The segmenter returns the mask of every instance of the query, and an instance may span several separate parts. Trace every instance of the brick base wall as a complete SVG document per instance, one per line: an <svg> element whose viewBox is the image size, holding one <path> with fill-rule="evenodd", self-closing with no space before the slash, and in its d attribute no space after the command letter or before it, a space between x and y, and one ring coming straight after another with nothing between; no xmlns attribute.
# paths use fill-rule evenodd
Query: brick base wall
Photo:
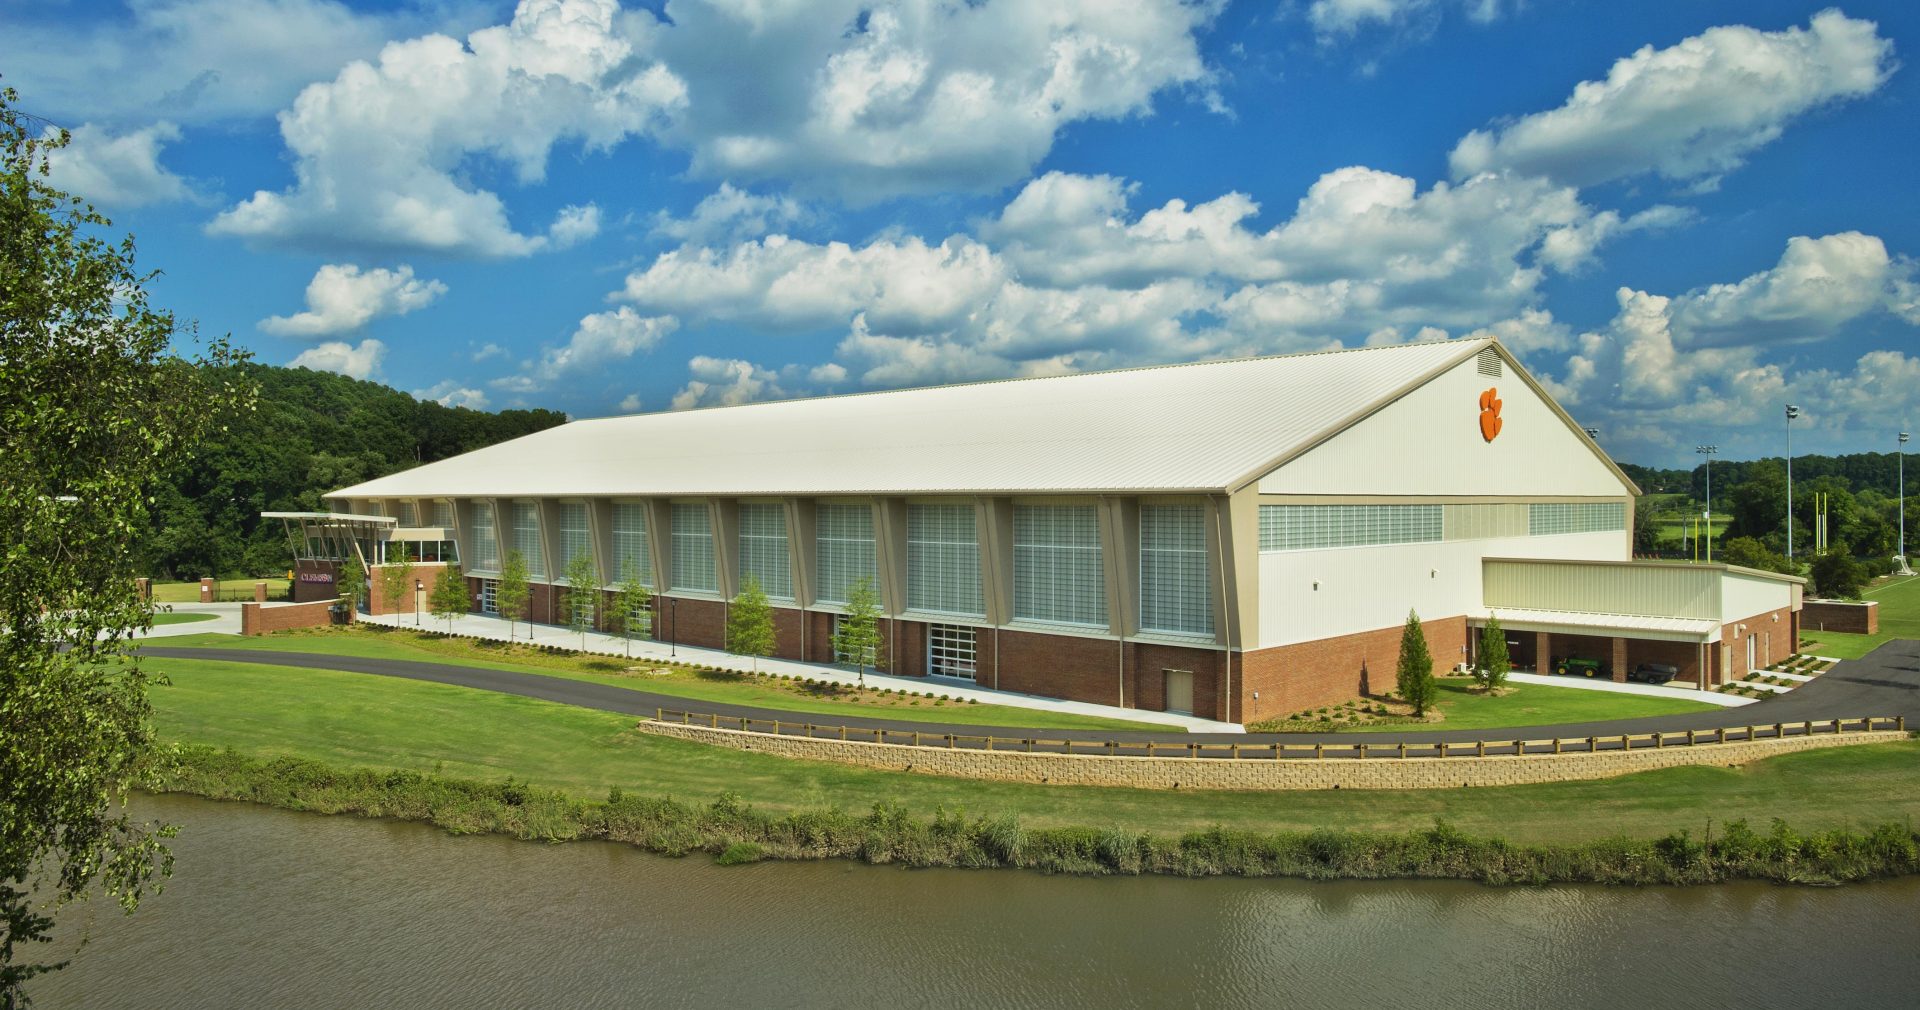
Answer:
<svg viewBox="0 0 1920 1010"><path fill-rule="evenodd" d="M340 601L336 599L303 603L270 604L246 603L241 604L242 635L256 636L278 631L328 626L333 618L329 608ZM350 624L355 615L349 610L345 618Z"/></svg>
<svg viewBox="0 0 1920 1010"><path fill-rule="evenodd" d="M381 575L389 566L373 566L368 579L368 613L377 615L414 613L415 591L411 584L416 581L424 583L424 590L419 593L420 612L424 616L429 610L428 598L441 572L449 566L443 563L415 563L405 591L398 599L387 601Z"/></svg>
<svg viewBox="0 0 1920 1010"><path fill-rule="evenodd" d="M1763 668L1797 651L1797 643L1794 639L1794 626L1789 608L1782 608L1725 624L1722 632L1725 641L1732 646L1729 667L1720 683L1738 681L1754 670ZM1754 637L1755 663L1751 670L1747 664L1746 638L1750 634ZM1736 630L1745 625L1746 631Z"/></svg>
<svg viewBox="0 0 1920 1010"><path fill-rule="evenodd" d="M1812 629L1861 634L1873 634L1878 632L1878 617L1879 605L1877 601L1859 602L1815 600L1805 600L1801 617L1801 625Z"/></svg>
<svg viewBox="0 0 1920 1010"><path fill-rule="evenodd" d="M1683 765L1730 766L1808 749L1902 741L1909 735L1901 731L1858 732L1589 754L1390 759L1268 760L1219 758L1117 757L975 750L805 738L645 720L636 727L641 732L789 758L832 762L876 769L1000 781L1137 788L1266 791L1345 789L1428 789L1499 786L1606 778Z"/></svg>
<svg viewBox="0 0 1920 1010"><path fill-rule="evenodd" d="M1240 699L1233 722L1251 722L1284 716L1369 695L1384 695L1394 689L1403 627L1393 628L1253 651L1238 657L1239 672L1233 689ZM1462 616L1422 621L1436 674L1445 672L1463 660L1467 633L1466 618Z"/></svg>
<svg viewBox="0 0 1920 1010"><path fill-rule="evenodd" d="M338 564L330 561L302 560L295 563L292 596L294 602L332 601L338 598Z"/></svg>

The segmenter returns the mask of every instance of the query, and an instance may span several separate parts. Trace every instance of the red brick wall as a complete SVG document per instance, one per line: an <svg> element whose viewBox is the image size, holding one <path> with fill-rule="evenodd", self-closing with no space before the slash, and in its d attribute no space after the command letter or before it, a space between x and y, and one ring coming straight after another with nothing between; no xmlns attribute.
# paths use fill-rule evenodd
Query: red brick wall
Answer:
<svg viewBox="0 0 1920 1010"><path fill-rule="evenodd" d="M692 599L680 599L671 608L667 598L660 598L655 627L655 640L665 642L671 640L681 644L719 649L725 646L725 604L716 600Z"/></svg>
<svg viewBox="0 0 1920 1010"><path fill-rule="evenodd" d="M1754 670L1748 668L1746 641L1749 634L1754 637L1755 669L1762 668L1797 651L1797 643L1794 639L1794 627L1789 609L1781 608L1723 625L1723 642L1732 646L1724 682L1738 681ZM1744 624L1746 631L1738 630Z"/></svg>
<svg viewBox="0 0 1920 1010"><path fill-rule="evenodd" d="M1123 675L1121 667L1122 647L1118 641L1004 630L999 634L999 687L1003 690L1112 705L1119 704ZM990 630L982 635L989 663L993 646ZM991 667L980 676L983 683L992 684ZM1136 701L1129 691L1128 703Z"/></svg>
<svg viewBox="0 0 1920 1010"><path fill-rule="evenodd" d="M295 575L292 591L292 599L296 602L332 601L338 598L339 593L337 585L338 566L335 562L315 560L298 560L295 565ZM304 581L300 578L303 574L328 576L325 582Z"/></svg>
<svg viewBox="0 0 1920 1010"><path fill-rule="evenodd" d="M1878 633L1878 601L1858 602L1824 601L1806 600L1801 617L1801 623L1819 630L1864 634Z"/></svg>
<svg viewBox="0 0 1920 1010"><path fill-rule="evenodd" d="M1233 721L1249 722L1279 717L1367 695L1384 695L1394 689L1402 627L1393 628L1255 651L1241 655L1233 691L1239 700ZM1423 621L1423 628L1437 673L1445 672L1462 660L1467 631L1465 616ZM1199 678L1196 674L1196 707L1200 704Z"/></svg>
<svg viewBox="0 0 1920 1010"><path fill-rule="evenodd" d="M276 631L325 626L331 623L330 607L339 601L335 600L270 605L257 603L245 603L241 604L242 634L250 636L262 635ZM354 618L350 610L346 618L350 623Z"/></svg>
<svg viewBox="0 0 1920 1010"><path fill-rule="evenodd" d="M420 595L420 610L424 616L428 611L427 597L431 592L440 572L448 566L443 563L415 563L406 589L399 599L391 601L386 599L381 574L387 570L387 566L374 566L368 579L368 613L373 614L412 614L414 610L414 600L415 592L412 585L416 581L424 583L424 590Z"/></svg>

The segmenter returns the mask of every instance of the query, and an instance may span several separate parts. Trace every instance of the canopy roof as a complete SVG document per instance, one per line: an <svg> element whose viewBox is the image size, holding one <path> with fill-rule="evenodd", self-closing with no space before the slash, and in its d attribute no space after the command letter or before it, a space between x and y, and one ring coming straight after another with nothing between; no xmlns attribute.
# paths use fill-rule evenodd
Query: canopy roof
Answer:
<svg viewBox="0 0 1920 1010"><path fill-rule="evenodd" d="M335 491L332 498L773 495L1125 492L1220 492L1233 490L1495 342L1489 338L1126 369L575 421L500 444Z"/></svg>

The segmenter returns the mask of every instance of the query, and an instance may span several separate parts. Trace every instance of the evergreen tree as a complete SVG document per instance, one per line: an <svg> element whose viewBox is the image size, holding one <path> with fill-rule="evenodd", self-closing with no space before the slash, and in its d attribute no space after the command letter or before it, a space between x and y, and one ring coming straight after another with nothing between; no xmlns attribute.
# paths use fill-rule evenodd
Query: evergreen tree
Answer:
<svg viewBox="0 0 1920 1010"><path fill-rule="evenodd" d="M756 577L749 574L743 578L740 592L729 608L727 616L726 638L728 651L754 657L754 668L757 673L757 658L772 655L776 643L770 604Z"/></svg>
<svg viewBox="0 0 1920 1010"><path fill-rule="evenodd" d="M510 620L510 641L514 636L517 622L527 617L530 594L529 574L526 559L517 549L508 553L496 589L496 606L499 613ZM532 630L530 621L529 635L531 640Z"/></svg>
<svg viewBox="0 0 1920 1010"><path fill-rule="evenodd" d="M629 560L616 595L613 618L618 622L618 628L626 644L627 657L631 658L631 641L635 635L650 636L652 628L651 594Z"/></svg>
<svg viewBox="0 0 1920 1010"><path fill-rule="evenodd" d="M585 646L585 634L595 627L600 590L598 568L589 552L581 552L570 558L565 574L569 584L565 599L569 627L580 635L583 650Z"/></svg>
<svg viewBox="0 0 1920 1010"><path fill-rule="evenodd" d="M451 633L453 619L468 611L468 597L465 579L457 565L450 565L439 573L428 601L432 616L446 620L448 633Z"/></svg>
<svg viewBox="0 0 1920 1010"><path fill-rule="evenodd" d="M1503 629L1495 616L1491 616L1482 632L1478 660L1475 669L1475 678L1484 690L1491 692L1503 686L1511 669L1511 662Z"/></svg>
<svg viewBox="0 0 1920 1010"><path fill-rule="evenodd" d="M410 547L403 541L389 543L386 564L380 566L379 577L383 600L390 612L400 612L399 602L403 596L408 601L407 612L412 613L417 607L413 582L414 565Z"/></svg>
<svg viewBox="0 0 1920 1010"><path fill-rule="evenodd" d="M68 145L69 134L16 111L17 94L0 88L0 447L0 666L0 1007L25 1003L24 982L61 965L30 962L29 951L51 939L56 911L99 887L129 913L173 864L163 842L173 831L135 817L124 804L153 747L148 673L130 642L152 622L152 605L135 590L136 540L167 507L153 489L203 450L209 434L254 411L254 389L225 340L211 342L203 362L183 361L171 348L192 343L190 328L151 303L145 284L152 274L135 263L133 238L113 241L110 222L83 202L48 186L49 153Z"/></svg>
<svg viewBox="0 0 1920 1010"><path fill-rule="evenodd" d="M1435 699L1437 687L1433 673L1433 663L1421 623L1416 613L1410 611L1409 618L1404 630L1398 659L1396 681L1397 690L1401 697L1413 706L1415 716L1423 716Z"/></svg>
<svg viewBox="0 0 1920 1010"><path fill-rule="evenodd" d="M869 666L882 669L878 654L879 634L878 623L880 612L876 593L870 579L864 577L848 589L848 600L832 640L833 649L841 662L853 662L857 667L860 685L864 687L864 671Z"/></svg>

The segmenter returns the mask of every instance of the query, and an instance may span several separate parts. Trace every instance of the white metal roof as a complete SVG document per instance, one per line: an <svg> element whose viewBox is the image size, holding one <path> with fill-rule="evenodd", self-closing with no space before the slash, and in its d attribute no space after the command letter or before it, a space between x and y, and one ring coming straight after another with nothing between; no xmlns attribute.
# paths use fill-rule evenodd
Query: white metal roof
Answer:
<svg viewBox="0 0 1920 1010"><path fill-rule="evenodd" d="M1536 610L1502 607L1492 612L1504 628L1512 630L1567 629L1626 633L1627 637L1639 634L1678 636L1707 641L1717 640L1721 627L1720 622L1708 619L1609 614L1559 610Z"/></svg>
<svg viewBox="0 0 1920 1010"><path fill-rule="evenodd" d="M328 497L779 495L1145 491L1221 491L1318 440L1494 342L1476 339L1140 368L583 420L336 491Z"/></svg>

